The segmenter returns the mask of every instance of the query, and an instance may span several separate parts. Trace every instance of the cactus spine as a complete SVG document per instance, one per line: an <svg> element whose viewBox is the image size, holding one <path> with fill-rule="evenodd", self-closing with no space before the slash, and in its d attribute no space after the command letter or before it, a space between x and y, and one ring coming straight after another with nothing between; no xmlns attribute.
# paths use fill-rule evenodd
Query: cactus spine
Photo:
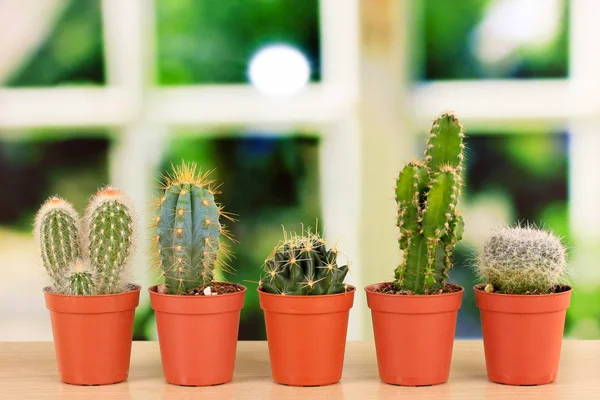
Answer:
<svg viewBox="0 0 600 400"><path fill-rule="evenodd" d="M221 224L220 217L234 220L215 200L216 191L213 185L213 181L208 179L208 173L204 174L193 164L182 163L180 167L173 167L173 173L165 177L161 195L157 202L158 213L153 225L156 229L157 260L164 276L167 293L181 295L197 289L202 289L211 285L215 268L227 269L226 261L230 254L226 244L221 242L221 236L231 238L225 226Z"/></svg>
<svg viewBox="0 0 600 400"><path fill-rule="evenodd" d="M464 222L456 209L462 186L463 142L464 130L457 118L452 113L443 113L434 122L429 134L424 161L414 161L405 165L400 172L396 184L396 198L398 209L398 226L400 230L399 246L403 253L403 260L395 272L394 288L399 291L407 291L417 294L431 293L443 289L452 263L451 257L455 246L462 237Z"/></svg>
<svg viewBox="0 0 600 400"><path fill-rule="evenodd" d="M125 286L122 282L122 277L135 241L133 208L129 199L117 189L108 187L100 189L91 199L82 222L72 205L65 200L58 197L52 197L44 203L36 215L34 231L40 250L42 262L52 281L52 289L58 293L78 295L103 294L117 293L124 290Z"/></svg>
<svg viewBox="0 0 600 400"><path fill-rule="evenodd" d="M567 251L559 238L551 232L539 229L531 225L512 227L502 227L494 230L486 239L477 256L476 263L476 270L480 278L487 284L486 291L492 291L509 294L535 293L540 294L553 292L556 287L565 282L568 274L568 267L566 259Z"/></svg>
<svg viewBox="0 0 600 400"><path fill-rule="evenodd" d="M309 231L300 236L292 233L276 246L265 262L263 268L265 275L259 282L259 287L266 292L274 294L289 295L318 295L342 293L346 291L348 287L343 281L348 271L348 265L338 266L339 251L335 246L328 249L325 240L318 234Z"/></svg>

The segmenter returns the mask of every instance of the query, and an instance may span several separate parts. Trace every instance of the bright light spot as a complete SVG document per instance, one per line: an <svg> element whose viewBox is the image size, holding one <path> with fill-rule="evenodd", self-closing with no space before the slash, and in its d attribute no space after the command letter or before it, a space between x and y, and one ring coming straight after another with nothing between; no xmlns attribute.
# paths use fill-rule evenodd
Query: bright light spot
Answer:
<svg viewBox="0 0 600 400"><path fill-rule="evenodd" d="M288 96L297 93L306 85L309 80L310 74L310 66L308 60L300 51L293 47L286 45L270 45L259 50L252 58L249 65L248 74L251 83L260 91L266 94L274 96Z"/></svg>
<svg viewBox="0 0 600 400"><path fill-rule="evenodd" d="M559 27L562 16L562 2L558 0L495 0L487 9L483 20L477 27L475 31L475 43L474 52L482 62L494 64L502 61L511 56L514 52L523 47L536 48L542 47L552 41L559 32Z"/></svg>

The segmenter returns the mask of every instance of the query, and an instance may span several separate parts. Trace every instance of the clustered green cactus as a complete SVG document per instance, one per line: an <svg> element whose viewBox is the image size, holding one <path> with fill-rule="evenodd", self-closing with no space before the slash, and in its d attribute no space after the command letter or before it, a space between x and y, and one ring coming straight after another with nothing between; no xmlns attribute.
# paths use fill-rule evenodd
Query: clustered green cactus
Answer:
<svg viewBox="0 0 600 400"><path fill-rule="evenodd" d="M311 233L309 229L306 233L299 235L292 232L288 236L284 231L285 239L276 246L265 262L263 268L265 275L259 282L259 287L267 293L286 295L318 295L342 293L349 288L343 281L348 272L348 265L338 266L339 250L335 246L328 249L325 240L317 233Z"/></svg>
<svg viewBox="0 0 600 400"><path fill-rule="evenodd" d="M437 292L443 289L452 263L451 257L457 242L461 240L465 222L456 209L461 192L463 155L464 148L463 139L465 137L463 128L456 116L451 113L443 113L433 123L427 143L424 161L413 161L404 166L400 172L396 184L396 199L398 207L398 226L400 230L399 246L403 253L403 259L395 272L394 290L422 294Z"/></svg>
<svg viewBox="0 0 600 400"><path fill-rule="evenodd" d="M502 227L494 230L486 239L484 244L478 253L476 261L476 270L480 278L487 284L485 291L509 294L519 294L532 293L536 294L551 293L561 284L565 282L568 272L566 257L567 251L559 238L551 232L530 225L513 227Z"/></svg>
<svg viewBox="0 0 600 400"><path fill-rule="evenodd" d="M153 225L156 229L155 242L157 250L156 259L165 279L166 293L179 295L190 294L194 291L210 287L213 280L215 268L227 269L227 260L230 254L226 244L221 241L221 236L231 239L226 227L220 222L220 216L232 220L231 214L224 212L222 207L215 202L216 191L207 175L198 170L195 164L183 164L173 168L173 173L166 176L157 203L157 214Z"/></svg>
<svg viewBox="0 0 600 400"><path fill-rule="evenodd" d="M134 209L129 198L118 190L109 186L99 190L90 200L82 221L72 205L62 198L52 197L43 204L36 216L34 230L39 246L43 264L52 281L52 290L58 293L76 295L107 294L118 293L126 289L126 285L123 281L123 273L129 263L135 242L134 221Z"/></svg>

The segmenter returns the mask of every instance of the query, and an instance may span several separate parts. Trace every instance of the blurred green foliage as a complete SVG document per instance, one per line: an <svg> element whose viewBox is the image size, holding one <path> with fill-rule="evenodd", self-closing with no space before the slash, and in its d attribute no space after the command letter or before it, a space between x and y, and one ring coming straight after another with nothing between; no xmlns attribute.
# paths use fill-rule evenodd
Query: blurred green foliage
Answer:
<svg viewBox="0 0 600 400"><path fill-rule="evenodd" d="M318 0L235 0L219 1L211 0L156 0L158 83L166 85L225 83L247 83L246 73L248 64L253 54L263 46L276 43L285 43L295 47L305 54L311 65L311 81L320 81L319 13Z"/></svg>
<svg viewBox="0 0 600 400"><path fill-rule="evenodd" d="M100 0L69 0L51 29L48 35L29 57L2 85L10 87L23 87L46 86L73 84L85 84L100 85L105 83L102 26Z"/></svg>
<svg viewBox="0 0 600 400"><path fill-rule="evenodd" d="M525 46L518 48L503 65L493 66L481 64L473 49L475 42L474 34L478 25L486 15L493 0L463 0L459 1L419 0L416 7L421 27L415 39L417 53L423 59L417 60L419 79L430 80L504 78L559 78L568 76L568 58L569 44L568 40L569 16L568 1L561 0L563 9L556 38L546 45L533 47ZM506 30L523 29L510 21L506 21ZM540 8L549 6L540 1L536 6Z"/></svg>

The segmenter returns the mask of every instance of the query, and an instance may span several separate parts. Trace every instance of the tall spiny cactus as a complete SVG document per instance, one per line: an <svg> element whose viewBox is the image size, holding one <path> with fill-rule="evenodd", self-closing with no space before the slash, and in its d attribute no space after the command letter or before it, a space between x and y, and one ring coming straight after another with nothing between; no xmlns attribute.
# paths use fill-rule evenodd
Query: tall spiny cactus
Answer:
<svg viewBox="0 0 600 400"><path fill-rule="evenodd" d="M480 278L487 284L486 290L510 294L536 293L540 294L552 292L559 285L565 282L568 275L568 265L566 259L567 250L559 238L551 232L537 228L531 225L512 227L502 227L494 230L486 239L477 256L476 270Z"/></svg>
<svg viewBox="0 0 600 400"><path fill-rule="evenodd" d="M99 190L90 200L85 213L85 224L86 254L97 278L97 293L104 294L117 293L125 289L122 280L124 270L129 261L135 241L134 232L134 220L133 207L130 199L118 190L109 186Z"/></svg>
<svg viewBox="0 0 600 400"><path fill-rule="evenodd" d="M173 167L173 172L165 177L161 195L157 201L158 214L152 227L156 227L157 263L162 269L168 294L186 294L193 290L209 287L212 283L215 268L227 268L226 261L230 254L226 244L221 242L221 235L230 239L229 233L225 226L221 224L220 217L234 220L215 200L216 191L213 186L213 181L208 179L208 173L204 174L198 170L195 164L182 163L180 167Z"/></svg>
<svg viewBox="0 0 600 400"><path fill-rule="evenodd" d="M418 294L430 293L443 288L452 264L451 256L456 244L462 237L464 222L456 209L461 191L462 182L463 144L464 130L457 118L451 113L443 113L435 120L431 129L425 152L425 161L413 161L404 166L400 172L396 184L396 199L398 207L398 226L400 230L399 246L403 253L403 260L396 270L394 286L396 290L408 291Z"/></svg>
<svg viewBox="0 0 600 400"><path fill-rule="evenodd" d="M259 287L267 293L286 295L318 295L342 293L346 291L348 286L343 282L348 270L348 265L338 266L339 250L335 247L328 249L325 241L319 234L313 233L308 230L306 234L300 235L292 233L276 246L265 262L263 269L266 275L259 281Z"/></svg>
<svg viewBox="0 0 600 400"><path fill-rule="evenodd" d="M133 211L130 200L117 189L107 187L100 190L91 200L86 212L86 216L82 222L73 206L62 198L52 197L44 203L36 215L34 232L38 242L43 263L52 281L52 288L57 293L76 295L105 294L117 293L123 290L122 275L134 242Z"/></svg>

